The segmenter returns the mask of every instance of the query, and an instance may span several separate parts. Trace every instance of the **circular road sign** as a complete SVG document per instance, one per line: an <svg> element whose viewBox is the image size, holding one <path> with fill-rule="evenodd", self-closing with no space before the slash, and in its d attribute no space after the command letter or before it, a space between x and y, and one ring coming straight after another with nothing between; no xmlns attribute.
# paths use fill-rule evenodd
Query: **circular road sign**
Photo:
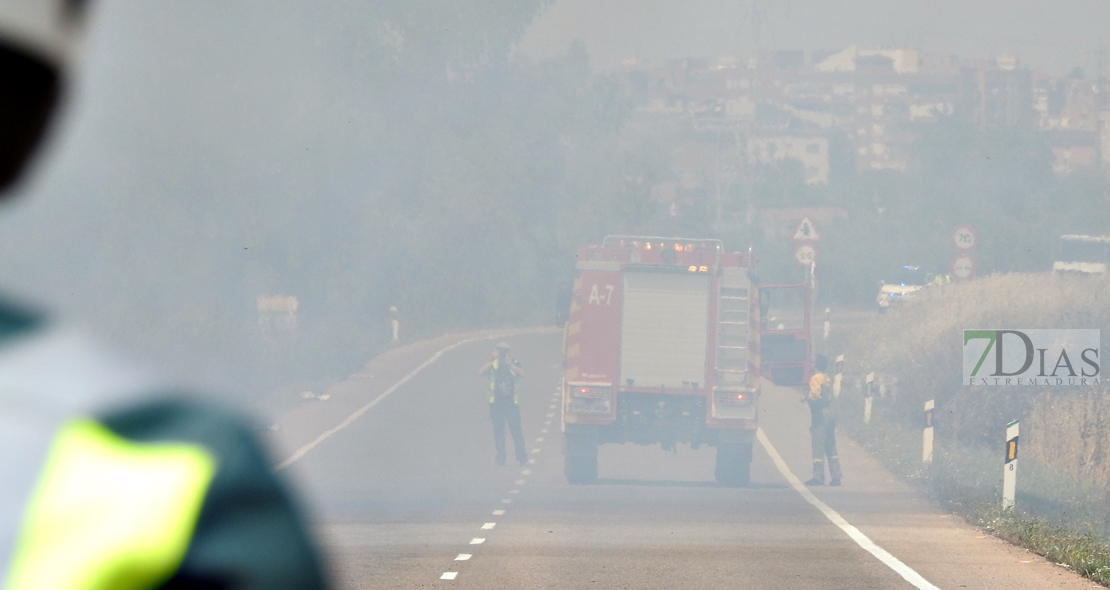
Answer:
<svg viewBox="0 0 1110 590"><path fill-rule="evenodd" d="M816 256L816 251L812 245L806 244L801 244L796 247L794 257L797 263L802 266L808 267L815 262Z"/></svg>
<svg viewBox="0 0 1110 590"><path fill-rule="evenodd" d="M962 224L954 229L951 235L951 239L956 248L962 251L968 251L974 248L977 244L978 239L977 232L973 226L966 224Z"/></svg>
<svg viewBox="0 0 1110 590"><path fill-rule="evenodd" d="M976 273L977 265L975 258L970 253L961 253L952 261L951 268L953 277L960 280L966 280L974 277Z"/></svg>

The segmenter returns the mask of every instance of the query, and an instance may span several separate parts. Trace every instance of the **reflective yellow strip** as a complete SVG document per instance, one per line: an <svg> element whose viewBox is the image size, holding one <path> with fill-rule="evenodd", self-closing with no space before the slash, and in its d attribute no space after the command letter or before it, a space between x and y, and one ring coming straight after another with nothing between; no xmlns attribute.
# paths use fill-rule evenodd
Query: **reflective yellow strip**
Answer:
<svg viewBox="0 0 1110 590"><path fill-rule="evenodd" d="M96 422L81 419L67 424L56 438L25 516L5 590L135 590L152 588L170 577L183 559L216 467L214 459L201 447L180 443L139 444L123 439Z"/></svg>

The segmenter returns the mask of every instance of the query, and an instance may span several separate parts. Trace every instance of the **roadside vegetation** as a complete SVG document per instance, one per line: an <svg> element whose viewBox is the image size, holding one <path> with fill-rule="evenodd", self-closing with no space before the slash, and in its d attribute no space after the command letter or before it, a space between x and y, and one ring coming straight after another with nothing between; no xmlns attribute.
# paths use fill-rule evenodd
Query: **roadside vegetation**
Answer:
<svg viewBox="0 0 1110 590"><path fill-rule="evenodd" d="M926 289L910 306L892 311L849 337L845 347L845 378L841 416L844 432L857 440L895 472L928 490L940 504L1000 537L1027 548L1103 584L1110 585L1110 383L1087 387L971 386L960 383L963 328L1101 328L1104 352L1110 331L1110 278L1013 273ZM1005 427L1012 420L1022 421L1015 509L1001 510L1002 457ZM927 399L936 399L934 460L930 465L921 463L923 407ZM863 424L863 375L876 373L871 422Z"/></svg>

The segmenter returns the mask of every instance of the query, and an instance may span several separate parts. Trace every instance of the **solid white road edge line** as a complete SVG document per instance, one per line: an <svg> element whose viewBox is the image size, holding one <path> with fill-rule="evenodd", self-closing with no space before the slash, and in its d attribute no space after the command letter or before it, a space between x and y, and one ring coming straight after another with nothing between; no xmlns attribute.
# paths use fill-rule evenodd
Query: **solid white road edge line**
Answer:
<svg viewBox="0 0 1110 590"><path fill-rule="evenodd" d="M876 544L854 526L849 523L837 512L816 497L790 470L761 428L756 431L760 443L772 459L778 470L796 491L810 504L817 508L829 520L849 536L852 540L906 580L920 590L940 590L936 586L929 582L914 570Z"/></svg>
<svg viewBox="0 0 1110 590"><path fill-rule="evenodd" d="M362 415L375 406L426 368L436 362L444 354L463 345L475 342L498 339L523 334L549 332L550 328L532 328L534 329L515 330L461 340L445 347L435 353L416 368L373 400L360 408L334 427L324 432L315 439L299 448L289 457L275 467L273 471L281 471L300 459L311 450L327 439L354 422Z"/></svg>

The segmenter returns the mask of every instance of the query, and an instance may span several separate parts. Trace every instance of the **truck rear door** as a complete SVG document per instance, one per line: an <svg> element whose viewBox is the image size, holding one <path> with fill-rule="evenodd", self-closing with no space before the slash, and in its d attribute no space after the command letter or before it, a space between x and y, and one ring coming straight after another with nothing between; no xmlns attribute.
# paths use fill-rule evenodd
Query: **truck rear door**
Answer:
<svg viewBox="0 0 1110 590"><path fill-rule="evenodd" d="M620 376L623 386L677 389L705 388L706 384L706 354L707 350L710 276L704 273L662 272L627 270L623 278L624 292L621 321Z"/></svg>

